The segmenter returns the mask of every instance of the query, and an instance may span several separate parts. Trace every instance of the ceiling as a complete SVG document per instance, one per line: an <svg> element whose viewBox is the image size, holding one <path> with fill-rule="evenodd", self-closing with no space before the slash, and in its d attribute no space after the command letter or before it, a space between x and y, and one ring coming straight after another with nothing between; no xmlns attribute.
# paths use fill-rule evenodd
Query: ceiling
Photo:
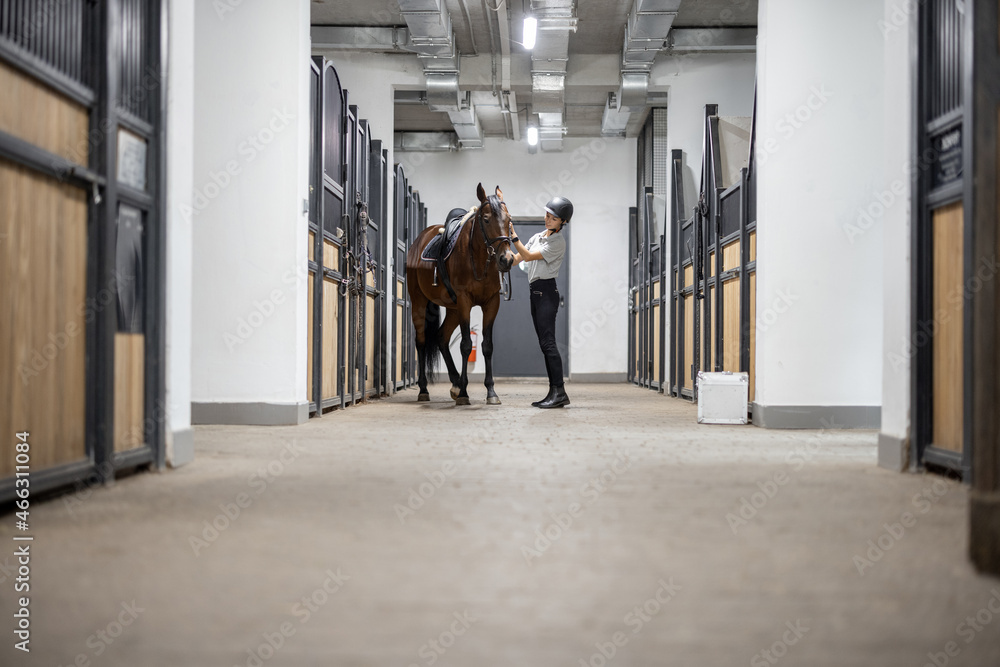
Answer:
<svg viewBox="0 0 1000 667"><path fill-rule="evenodd" d="M634 0L576 0L577 30L569 36L569 58L570 76L566 81L564 122L567 136L599 136L608 93L618 88L613 58L621 59L626 22ZM530 0L443 0L450 14L463 72L480 60L490 63L500 57L498 14L490 9L506 1L511 43L512 89L515 93L520 126L524 127L530 118L532 96L530 52L520 46L524 9L530 7ZM313 25L402 27L406 25L396 0L312 0L311 21ZM757 27L758 0L683 0L671 28ZM410 103L395 106L395 128L396 132L451 131L453 126L447 113L430 111L429 106ZM488 85L483 89L473 89L471 96L485 136L509 136L510 128L502 115L500 102ZM588 84L584 76L574 76L575 56L606 56L605 79L600 85ZM634 113L627 132L635 135L642 122L641 115Z"/></svg>

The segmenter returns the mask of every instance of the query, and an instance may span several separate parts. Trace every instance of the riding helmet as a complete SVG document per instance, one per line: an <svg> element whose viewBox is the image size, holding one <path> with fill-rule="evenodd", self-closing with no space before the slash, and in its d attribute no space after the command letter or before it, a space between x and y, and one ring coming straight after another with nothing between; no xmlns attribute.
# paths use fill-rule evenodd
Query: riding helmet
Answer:
<svg viewBox="0 0 1000 667"><path fill-rule="evenodd" d="M565 223L569 223L573 213L573 205L566 197L557 196L549 201L545 207L546 211L559 218Z"/></svg>

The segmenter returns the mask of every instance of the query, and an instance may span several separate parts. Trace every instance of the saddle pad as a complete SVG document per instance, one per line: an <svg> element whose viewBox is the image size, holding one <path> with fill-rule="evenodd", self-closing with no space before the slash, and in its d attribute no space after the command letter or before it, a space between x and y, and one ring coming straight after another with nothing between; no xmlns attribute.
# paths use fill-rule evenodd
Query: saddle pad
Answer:
<svg viewBox="0 0 1000 667"><path fill-rule="evenodd" d="M458 237L466 222L474 216L477 211L477 207L473 207L461 217L450 217L443 229L445 233L438 233L425 247L421 255L422 261L436 262L439 258L446 261L454 249Z"/></svg>

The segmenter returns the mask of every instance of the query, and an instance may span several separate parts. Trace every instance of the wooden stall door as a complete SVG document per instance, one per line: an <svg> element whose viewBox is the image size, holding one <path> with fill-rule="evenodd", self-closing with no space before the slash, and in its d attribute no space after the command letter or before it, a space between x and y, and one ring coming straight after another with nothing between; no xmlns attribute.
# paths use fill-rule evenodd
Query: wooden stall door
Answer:
<svg viewBox="0 0 1000 667"><path fill-rule="evenodd" d="M964 260L963 241L963 203L957 202L935 210L932 217L933 251L933 303L934 325L937 330L932 341L933 414L931 444L939 448L961 453L963 449L963 347L963 264Z"/></svg>
<svg viewBox="0 0 1000 667"><path fill-rule="evenodd" d="M30 432L32 470L36 470L86 459L86 365L87 322L85 318L88 246L87 221L88 207L87 192L0 159L0 430L8 439L21 430ZM0 63L0 130L68 159L87 164L88 111ZM13 455L0 459L0 478L13 475Z"/></svg>

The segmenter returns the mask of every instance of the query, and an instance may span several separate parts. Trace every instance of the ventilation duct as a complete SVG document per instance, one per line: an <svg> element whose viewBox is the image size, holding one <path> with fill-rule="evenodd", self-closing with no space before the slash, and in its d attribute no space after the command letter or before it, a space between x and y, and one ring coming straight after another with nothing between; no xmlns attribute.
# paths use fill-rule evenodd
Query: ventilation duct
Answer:
<svg viewBox="0 0 1000 667"><path fill-rule="evenodd" d="M575 0L531 0L531 11L538 21L538 34L536 44L531 53L532 109L539 117L539 143L543 151L561 151L565 129L564 120L566 79L568 56L569 34L576 31Z"/></svg>
<svg viewBox="0 0 1000 667"><path fill-rule="evenodd" d="M619 90L614 98L614 108L606 107L602 124L602 134L606 136L620 136L632 112L639 111L646 106L650 75L655 58L666 40L682 0L634 0L625 31L621 72L621 82Z"/></svg>
<svg viewBox="0 0 1000 667"><path fill-rule="evenodd" d="M314 50L342 50L365 51L384 53L396 53L408 50L409 36L407 28L398 27L367 27L345 26L311 26L311 45Z"/></svg>
<svg viewBox="0 0 1000 667"><path fill-rule="evenodd" d="M466 91L465 102L458 111L448 111L450 120L454 127L460 146L464 149L484 147L483 134L475 108L470 99L470 94Z"/></svg>
<svg viewBox="0 0 1000 667"><path fill-rule="evenodd" d="M394 152L406 152L410 151L421 152L448 152L460 150L457 134L449 132L394 132Z"/></svg>
<svg viewBox="0 0 1000 667"><path fill-rule="evenodd" d="M460 111L460 98L458 86L459 59L450 17L443 0L398 0L400 12L406 23L409 33L407 49L416 53L426 77L428 90L427 96L429 107L434 111Z"/></svg>

